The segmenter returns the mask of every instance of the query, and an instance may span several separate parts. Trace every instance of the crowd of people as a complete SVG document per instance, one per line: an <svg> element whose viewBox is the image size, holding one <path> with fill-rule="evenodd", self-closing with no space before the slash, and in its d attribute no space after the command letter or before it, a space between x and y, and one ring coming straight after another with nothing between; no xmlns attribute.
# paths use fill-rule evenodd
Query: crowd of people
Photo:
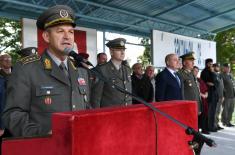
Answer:
<svg viewBox="0 0 235 155"><path fill-rule="evenodd" d="M205 68L201 73L200 79L198 76L199 68L193 64L195 59L193 51L180 56L182 63L177 55L173 53L166 55L165 60L166 68L156 75L153 66L147 66L144 71L141 63L135 63L131 68L126 61L124 61L125 56L126 42L125 38L119 38L109 41L106 45L109 49L111 58L108 62L106 53L99 53L97 56L97 66L90 70L84 69L84 65L88 59L89 55L84 55L84 63L77 65L64 51L65 48L72 48L74 43L74 36L75 18L73 10L69 7L64 5L57 5L45 11L37 20L37 28L43 31L42 36L48 47L42 55L34 54L31 48L23 49L22 52L26 51L26 55L14 65L12 73L11 59L10 55L6 54L0 56L0 81L1 93L0 97L1 105L0 107L2 119L0 133L1 136L5 132L12 136L32 136L52 134L51 127L51 115L55 112L74 111L95 108L100 108L114 106L124 106L141 103L128 94L118 91L113 85L121 88L126 91L130 92L147 102L154 102L174 100L191 100L196 102L198 109L199 126L202 133L207 134L223 129L219 124L220 114L222 108L222 113L221 120L224 126L229 127L235 126L231 122L234 106L234 82L233 77L230 72L230 68L229 64L224 64L220 73L220 64L213 64L213 59L207 59Z"/></svg>

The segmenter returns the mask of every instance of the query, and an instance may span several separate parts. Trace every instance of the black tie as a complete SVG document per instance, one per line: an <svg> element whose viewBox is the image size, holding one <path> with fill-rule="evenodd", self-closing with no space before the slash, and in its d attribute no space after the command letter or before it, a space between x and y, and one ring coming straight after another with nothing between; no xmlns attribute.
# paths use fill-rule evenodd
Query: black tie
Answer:
<svg viewBox="0 0 235 155"><path fill-rule="evenodd" d="M59 67L64 73L67 78L69 78L69 74L67 69L64 63L62 61Z"/></svg>

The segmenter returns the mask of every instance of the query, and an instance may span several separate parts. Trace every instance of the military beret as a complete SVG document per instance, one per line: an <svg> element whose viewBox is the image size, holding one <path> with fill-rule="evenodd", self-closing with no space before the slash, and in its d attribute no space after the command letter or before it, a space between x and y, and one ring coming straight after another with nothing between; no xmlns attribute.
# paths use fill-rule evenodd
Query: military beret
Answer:
<svg viewBox="0 0 235 155"><path fill-rule="evenodd" d="M117 49L127 49L125 47L126 39L122 38L117 38L113 40L111 40L107 43L106 44L107 47Z"/></svg>
<svg viewBox="0 0 235 155"><path fill-rule="evenodd" d="M191 52L187 53L183 55L182 55L179 57L183 60L195 60L194 52Z"/></svg>
<svg viewBox="0 0 235 155"><path fill-rule="evenodd" d="M87 53L79 53L78 55L82 56L84 59L88 59L89 58L89 54Z"/></svg>
<svg viewBox="0 0 235 155"><path fill-rule="evenodd" d="M205 61L205 64L209 63L213 63L213 59L209 58L208 57Z"/></svg>
<svg viewBox="0 0 235 155"><path fill-rule="evenodd" d="M70 24L74 27L76 26L75 21L75 16L73 10L69 7L65 5L56 5L50 8L49 8L40 15L37 20L36 24L38 28L43 30L49 27L56 26L54 25L66 24Z"/></svg>
<svg viewBox="0 0 235 155"><path fill-rule="evenodd" d="M24 57L27 56L34 54L38 53L37 52L37 48L35 47L29 47L21 49L18 53L22 56Z"/></svg>
<svg viewBox="0 0 235 155"><path fill-rule="evenodd" d="M230 67L230 64L228 63L224 63L223 66L226 67Z"/></svg>

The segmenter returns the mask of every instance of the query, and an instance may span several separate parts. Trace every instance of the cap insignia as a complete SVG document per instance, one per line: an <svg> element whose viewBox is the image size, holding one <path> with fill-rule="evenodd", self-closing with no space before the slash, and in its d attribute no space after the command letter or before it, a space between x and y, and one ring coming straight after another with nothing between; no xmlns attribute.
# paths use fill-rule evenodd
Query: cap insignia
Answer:
<svg viewBox="0 0 235 155"><path fill-rule="evenodd" d="M34 48L30 51L34 54L36 54L36 50Z"/></svg>
<svg viewBox="0 0 235 155"><path fill-rule="evenodd" d="M124 46L125 44L122 40L120 43L121 46Z"/></svg>
<svg viewBox="0 0 235 155"><path fill-rule="evenodd" d="M60 15L63 19L64 18L68 17L68 12L65 10L60 10Z"/></svg>

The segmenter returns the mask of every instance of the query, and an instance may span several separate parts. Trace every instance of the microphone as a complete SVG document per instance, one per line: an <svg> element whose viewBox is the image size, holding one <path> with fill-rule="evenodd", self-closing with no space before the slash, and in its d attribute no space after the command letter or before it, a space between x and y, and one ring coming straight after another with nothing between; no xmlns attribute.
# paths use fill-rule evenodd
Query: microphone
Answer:
<svg viewBox="0 0 235 155"><path fill-rule="evenodd" d="M92 63L86 60L81 56L79 55L74 51L72 50L74 49L69 48L65 48L63 52L65 53L63 54L73 57L77 64L78 65L83 66L82 63L86 64L90 66L94 67Z"/></svg>

